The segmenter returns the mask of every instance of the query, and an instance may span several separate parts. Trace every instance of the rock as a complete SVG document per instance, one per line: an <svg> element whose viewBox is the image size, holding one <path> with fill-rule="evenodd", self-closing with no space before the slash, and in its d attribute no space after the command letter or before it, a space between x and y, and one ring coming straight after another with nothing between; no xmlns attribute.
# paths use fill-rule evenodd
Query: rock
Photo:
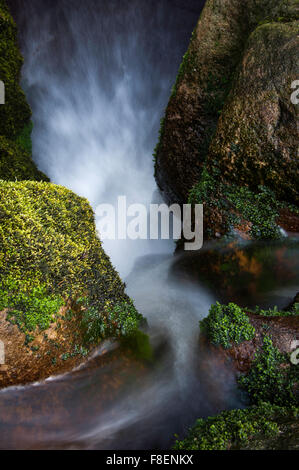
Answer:
<svg viewBox="0 0 299 470"><path fill-rule="evenodd" d="M0 136L0 179L11 181L31 180L44 181L49 181L49 179L41 172L37 169L31 157L31 154L15 142L10 140L3 136Z"/></svg>
<svg viewBox="0 0 299 470"><path fill-rule="evenodd" d="M186 438L181 441L177 441L174 447L175 450L187 450L191 451L198 450L204 451L209 450L299 450L299 433L298 408L290 409L284 407L272 406L266 403L262 403L258 406L242 410L238 410L226 411L217 416L206 419L199 419L196 423L194 427L190 429Z"/></svg>
<svg viewBox="0 0 299 470"><path fill-rule="evenodd" d="M0 386L22 384L40 379L69 370L88 355L106 337L120 338L134 336L143 319L125 293L123 284L104 251L97 236L93 212L87 201L63 187L41 182L2 182L0 184L0 285L0 338L5 348L5 365L9 368L0 378Z"/></svg>
<svg viewBox="0 0 299 470"><path fill-rule="evenodd" d="M222 177L239 185L249 185L253 190L262 184L274 190L279 199L299 204L298 128L299 108L292 103L290 98L292 82L298 77L297 52L299 45L299 21L294 21L289 23L272 22L259 26L249 37L232 89L221 114L215 136L212 140L206 166L211 170L215 166L220 170Z"/></svg>
<svg viewBox="0 0 299 470"><path fill-rule="evenodd" d="M31 110L27 102L19 83L23 59L18 48L17 39L17 31L16 26L8 10L4 0L0 0L0 80L5 84L5 104L0 106L0 179L15 181L16 180L26 180L49 181L47 177L37 169L31 157L31 135L32 126L30 122L31 116Z"/></svg>
<svg viewBox="0 0 299 470"><path fill-rule="evenodd" d="M293 311L297 303L299 306L299 292L295 297L292 303L287 306L285 310L288 311Z"/></svg>
<svg viewBox="0 0 299 470"><path fill-rule="evenodd" d="M258 2L251 0L244 5L243 0L208 0L192 36L189 48L184 58L161 126L160 139L155 152L156 164L155 173L157 182L168 202L187 203L191 189L201 182L207 186L212 185L207 175L212 178L216 187L221 183L224 187L214 189L209 196L200 190L197 201L195 196L191 202L206 203L205 225L208 238L214 238L216 231L223 236L229 229L229 214L239 215L241 219L235 226L239 225L247 238L250 227L248 220L227 197L231 184L236 195L240 186L255 192L262 186L268 188L279 201L287 201L298 206L299 169L298 164L298 107L291 103L291 83L298 78L296 54L298 47L298 3L294 0L276 1L262 0ZM281 214L285 224L284 228L298 231L298 212L292 210L290 216L293 220ZM276 207L272 218L278 222L280 208ZM219 201L226 201L226 208L218 207ZM261 238L268 238L267 232Z"/></svg>
<svg viewBox="0 0 299 470"><path fill-rule="evenodd" d="M0 388L12 385L24 384L68 371L81 362L107 337L123 339L138 353L148 357L151 353L148 337L137 329L145 322L125 292L125 287L104 251L96 232L94 214L87 200L81 198L65 188L48 183L49 179L37 169L31 157L31 111L19 84L22 58L18 49L16 27L4 1L0 0L0 79L5 83L6 103L0 106L0 340L5 352L4 364L0 364Z"/></svg>

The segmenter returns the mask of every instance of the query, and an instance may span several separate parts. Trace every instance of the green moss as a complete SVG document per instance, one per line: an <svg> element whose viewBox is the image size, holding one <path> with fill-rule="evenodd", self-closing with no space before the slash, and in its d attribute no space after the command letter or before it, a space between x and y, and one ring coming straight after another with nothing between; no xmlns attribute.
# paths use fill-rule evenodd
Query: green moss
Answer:
<svg viewBox="0 0 299 470"><path fill-rule="evenodd" d="M28 147L31 145L29 140L25 140L14 142L0 135L0 179L9 181L26 180L49 181L49 179L42 172L38 171L31 157L31 154L26 151L23 147L26 145Z"/></svg>
<svg viewBox="0 0 299 470"><path fill-rule="evenodd" d="M32 153L31 130L32 132L31 111L24 94L19 84L21 69L23 63L23 59L19 51L17 43L17 32L15 24L3 0L0 0L0 80L4 82L5 86L5 104L0 106L0 178L7 180L28 180L47 181L48 179L44 174L38 171L31 157Z"/></svg>
<svg viewBox="0 0 299 470"><path fill-rule="evenodd" d="M107 307L103 315L99 316L97 307L93 302L93 306L89 304L89 299L79 299L79 303L85 306L85 311L82 317L82 325L86 333L86 342L91 343L97 343L99 338L108 337L112 337L116 338L133 336L135 334L143 320L143 316L138 313L133 304L133 303L124 301L122 302L118 302L112 306Z"/></svg>
<svg viewBox="0 0 299 470"><path fill-rule="evenodd" d="M192 189L189 194L189 203L194 204L204 203L208 214L210 209L216 208L221 212L225 225L225 231L228 232L243 222L250 222L251 226L250 233L253 238L267 240L274 239L278 239L282 236L276 221L279 215L279 210L290 206L286 203L282 203L276 198L275 193L265 186L259 186L256 192L251 190L245 186L239 186L235 184L227 184L217 181L216 177L204 169L201 179Z"/></svg>
<svg viewBox="0 0 299 470"><path fill-rule="evenodd" d="M32 144L31 135L33 128L33 124L31 120L24 128L20 134L17 137L15 141L16 143L30 155L32 155Z"/></svg>
<svg viewBox="0 0 299 470"><path fill-rule="evenodd" d="M299 404L298 396L294 395L295 384L299 382L299 367L292 364L286 354L282 354L278 349L274 347L273 343L270 337L265 335L263 341L263 347L256 355L252 366L248 374L239 377L238 381L239 385L247 391L252 403L256 404L260 401L267 401L277 405L288 406Z"/></svg>
<svg viewBox="0 0 299 470"><path fill-rule="evenodd" d="M174 448L176 450L233 450L251 448L259 448L258 441L262 441L264 448L269 439L272 445L285 430L285 423L295 423L298 418L299 412L299 408L285 408L271 405L268 403L262 403L258 406L243 410L236 410L223 412L218 416L205 419L199 419L194 426L189 432L187 438L181 441L176 441ZM292 425L288 425L290 432L292 432Z"/></svg>
<svg viewBox="0 0 299 470"><path fill-rule="evenodd" d="M0 284L2 288L1 306L9 309L9 316L24 330L34 331L35 327L45 329L51 320L56 318L63 299L64 304L84 298L89 309L84 318L88 323L90 341L97 342L100 337L109 335L128 336L138 328L142 318L136 311L131 302L124 292L124 286L105 253L97 236L96 232L93 212L87 200L81 198L65 188L48 183L26 182L15 183L0 181Z"/></svg>
<svg viewBox="0 0 299 470"><path fill-rule="evenodd" d="M177 95L177 90L182 80L189 76L190 79L190 75L192 75L196 66L196 58L193 52L190 51L192 45L195 39L196 35L196 31L194 30L191 36L190 44L189 48L183 57L181 64L180 64L177 76L176 81L172 89L171 96L173 98Z"/></svg>
<svg viewBox="0 0 299 470"><path fill-rule="evenodd" d="M228 306L217 303L210 308L209 316L200 322L200 326L201 330L204 334L214 345L218 346L220 345L227 349L231 347L234 344L239 344L245 341L253 339L255 335L255 329L250 323L248 315L239 307L231 302Z"/></svg>
<svg viewBox="0 0 299 470"><path fill-rule="evenodd" d="M207 95L206 100L204 104L204 108L207 115L216 116L216 117L220 115L223 108L232 85L232 72L226 76L224 75L216 75L210 72L209 73L205 86Z"/></svg>
<svg viewBox="0 0 299 470"><path fill-rule="evenodd" d="M279 310L276 305L273 309L264 310L257 306L255 310L251 312L262 316L277 317L286 317L299 315L299 304L297 303L296 303L291 311L283 311Z"/></svg>
<svg viewBox="0 0 299 470"><path fill-rule="evenodd" d="M1 0L0 5L0 79L5 83L5 105L0 106L0 134L12 139L21 133L25 126L29 123L31 115L31 111L28 105L24 94L19 84L21 68L23 63L23 59L19 51L17 41L17 33L16 26L3 0Z"/></svg>
<svg viewBox="0 0 299 470"><path fill-rule="evenodd" d="M41 330L46 330L55 319L55 315L63 304L63 300L60 296L48 294L45 286L43 285L27 289L26 283L7 278L1 280L0 301L0 311L9 308L8 318L12 323L17 324L21 331L25 332L30 331L34 331L37 327Z"/></svg>

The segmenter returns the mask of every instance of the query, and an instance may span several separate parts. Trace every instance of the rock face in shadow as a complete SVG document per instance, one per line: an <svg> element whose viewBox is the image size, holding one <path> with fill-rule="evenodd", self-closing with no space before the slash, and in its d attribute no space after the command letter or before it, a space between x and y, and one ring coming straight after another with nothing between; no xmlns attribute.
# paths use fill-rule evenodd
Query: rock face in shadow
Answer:
<svg viewBox="0 0 299 470"><path fill-rule="evenodd" d="M38 380L69 370L82 361L107 337L120 338L134 335L143 319L125 292L125 287L104 251L97 235L93 212L87 200L60 186L44 182L10 182L0 181L0 188L0 324L0 338L5 348L5 360L0 373L0 386L16 385Z"/></svg>
<svg viewBox="0 0 299 470"><path fill-rule="evenodd" d="M299 77L296 57L298 48L298 3L294 0L277 1L265 0L244 2L240 0L208 0L192 37L189 48L184 58L161 126L160 139L155 152L156 164L156 179L167 200L186 203L191 189L202 180L205 168L209 175L226 185L245 186L256 192L261 185L273 191L278 200L298 204L299 171L298 160L298 107L291 102L292 84ZM223 216L216 208L211 216L221 227ZM285 227L295 230L298 225L285 217Z"/></svg>

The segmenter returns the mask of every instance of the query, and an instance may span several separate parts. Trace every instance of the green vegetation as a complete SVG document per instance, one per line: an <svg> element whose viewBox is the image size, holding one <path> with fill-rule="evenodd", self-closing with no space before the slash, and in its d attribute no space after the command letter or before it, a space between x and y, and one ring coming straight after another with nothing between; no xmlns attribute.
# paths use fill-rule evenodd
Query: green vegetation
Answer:
<svg viewBox="0 0 299 470"><path fill-rule="evenodd" d="M2 280L0 294L0 311L9 308L10 310L8 316L12 323L17 324L21 331L25 332L30 331L34 331L38 328L45 331L50 325L55 315L63 304L63 300L60 296L49 295L44 285L26 289L26 284L9 278Z"/></svg>
<svg viewBox="0 0 299 470"><path fill-rule="evenodd" d="M261 401L265 401L282 406L298 405L298 396L295 395L295 384L299 382L299 368L291 363L287 354L283 354L274 346L271 338L266 334L264 334L263 341L263 347L256 354L252 365L247 375L241 375L238 379L238 383L240 387L246 390L251 400L252 404L257 404ZM210 308L209 316L200 322L200 327L202 332L214 345L223 347L227 349L231 347L235 344L238 345L245 341L252 340L255 336L255 329L251 324L248 316L244 310L232 303L227 306L217 303ZM277 308L266 311L259 309L255 313L266 316L290 316L290 312L280 312ZM264 326L265 333L270 329L268 324ZM297 315L298 311L296 307L292 314Z"/></svg>
<svg viewBox="0 0 299 470"><path fill-rule="evenodd" d="M265 441L277 439L281 432L284 431L284 426L286 422L296 422L299 415L299 408L285 408L272 405L268 403L262 403L258 406L243 410L226 411L215 417L211 417L205 420L200 418L189 432L187 438L181 441L177 440L174 449L177 450L233 450L249 448L255 448L255 444L261 439L265 448Z"/></svg>
<svg viewBox="0 0 299 470"><path fill-rule="evenodd" d="M273 343L270 337L265 335L263 341L263 348L256 355L252 366L248 374L239 377L238 381L239 385L247 391L253 404L257 404L261 401L266 401L278 405L287 406L298 405L298 397L294 395L295 384L299 382L299 367L291 364L287 355L281 353L278 349L274 347Z"/></svg>
<svg viewBox="0 0 299 470"><path fill-rule="evenodd" d="M30 155L22 146L26 144L24 140L22 144L8 140L8 139L0 135L0 179L11 181L33 180L50 181L42 172L38 171ZM26 145L30 146L28 139Z"/></svg>
<svg viewBox="0 0 299 470"><path fill-rule="evenodd" d="M232 72L226 76L224 75L216 75L210 72L209 73L206 84L206 92L207 94L206 101L204 104L204 108L207 115L218 116L221 114L232 85Z"/></svg>
<svg viewBox="0 0 299 470"><path fill-rule="evenodd" d="M153 157L153 161L155 165L155 169L156 167L157 158L160 147L163 137L164 134L165 118L162 118L160 121L159 137L158 142L154 150Z"/></svg>
<svg viewBox="0 0 299 470"><path fill-rule="evenodd" d="M251 223L250 233L253 238L266 240L282 238L276 221L279 215L279 210L285 207L292 208L286 203L282 203L276 199L274 192L264 186L259 186L257 193L245 186L241 187L234 184L225 184L219 181L204 168L201 179L191 190L189 196L189 203L194 204L204 203L207 215L213 210L217 210L221 212L226 231L230 230L235 226L247 221Z"/></svg>
<svg viewBox="0 0 299 470"><path fill-rule="evenodd" d="M0 107L0 135L3 135L12 140L18 136L29 122L31 115L31 111L24 94L19 84L21 68L23 63L23 59L19 51L17 43L17 33L16 26L5 4L4 0L0 0L0 80L4 81L5 87L6 103Z"/></svg>
<svg viewBox="0 0 299 470"><path fill-rule="evenodd" d="M113 337L115 338L125 336L129 337L134 335L143 321L142 315L138 313L132 302L130 301L117 302L116 304L107 307L104 315L99 316L96 305L89 305L89 299L79 299L79 301L85 308L82 318L82 325L86 333L86 341L92 343L96 343L100 337Z"/></svg>
<svg viewBox="0 0 299 470"><path fill-rule="evenodd" d="M0 105L0 178L13 181L20 180L27 180L48 181L47 177L37 169L31 157L32 152L31 133L32 129L31 116L31 111L24 94L19 84L21 69L23 63L23 59L19 51L17 43L17 32L15 24L3 0L0 0L0 80L4 82L5 86L5 105Z"/></svg>
<svg viewBox="0 0 299 470"><path fill-rule="evenodd" d="M291 311L283 311L279 310L276 305L273 309L264 310L257 306L256 309L251 311L253 313L263 316L278 317L282 317L282 316L286 317L299 315L299 304L297 303L296 303Z"/></svg>
<svg viewBox="0 0 299 470"><path fill-rule="evenodd" d="M253 339L255 335L255 329L250 323L248 316L242 309L235 304L231 303L228 305L222 305L217 302L216 305L213 305L210 310L209 316L200 322L200 326L201 330L212 343L217 346L222 346L227 349L231 347L234 344L239 344L245 341Z"/></svg>
<svg viewBox="0 0 299 470"><path fill-rule="evenodd" d="M79 304L82 317L82 328L85 332L89 344L98 342L100 338L111 336L124 337L132 335L142 323L143 319L124 292L124 286L105 253L96 234L93 212L87 200L81 198L65 188L48 183L28 182L20 182L16 183L0 181L0 282L2 291L0 297L0 309L9 308L9 318L25 332L34 334L36 328L45 329L54 321L59 319L58 313L61 306L71 303Z"/></svg>

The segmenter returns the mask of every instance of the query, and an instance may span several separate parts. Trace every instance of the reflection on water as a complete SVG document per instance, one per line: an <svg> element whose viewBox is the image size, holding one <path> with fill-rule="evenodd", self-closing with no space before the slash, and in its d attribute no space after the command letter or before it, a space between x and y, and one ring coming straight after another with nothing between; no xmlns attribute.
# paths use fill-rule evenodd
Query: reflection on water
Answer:
<svg viewBox="0 0 299 470"><path fill-rule="evenodd" d="M177 257L173 271L177 276L182 275L185 279L195 280L202 285L210 288L220 301L224 302L233 301L244 307L253 308L257 305L264 308L269 308L275 305L283 309L288 305L299 288L299 238L293 238L275 242L245 243L241 244L233 242L227 245L222 242L207 244L204 249L196 253L184 253Z"/></svg>
<svg viewBox="0 0 299 470"><path fill-rule="evenodd" d="M196 418L215 414L225 409L245 406L245 400L236 387L233 373L229 365L220 363L200 348L198 321L208 313L210 305L218 298L210 295L202 285L187 278L178 267L180 257L143 256L136 264L127 281L129 294L134 298L136 305L148 319L150 336L155 352L154 363L142 364L131 353L112 348L91 361L87 367L60 378L37 385L4 390L0 394L0 416L1 448L140 449L169 448L175 433L183 434ZM292 261L298 254L298 245L285 243L272 245L252 244L238 249L238 258L248 259L248 253L255 253L265 276L270 275L270 265L275 268L274 260L279 259L284 273L282 295L278 289L278 283L268 282L266 277L264 287L260 276L256 276L256 290L267 305L278 299L287 304L295 294L296 267ZM242 299L243 285L238 286L237 277L231 276L226 287L234 286L237 297ZM241 303L248 302L247 294ZM244 267L245 273L249 264L245 263ZM213 250L211 260L214 264ZM289 297L285 294L289 288Z"/></svg>

